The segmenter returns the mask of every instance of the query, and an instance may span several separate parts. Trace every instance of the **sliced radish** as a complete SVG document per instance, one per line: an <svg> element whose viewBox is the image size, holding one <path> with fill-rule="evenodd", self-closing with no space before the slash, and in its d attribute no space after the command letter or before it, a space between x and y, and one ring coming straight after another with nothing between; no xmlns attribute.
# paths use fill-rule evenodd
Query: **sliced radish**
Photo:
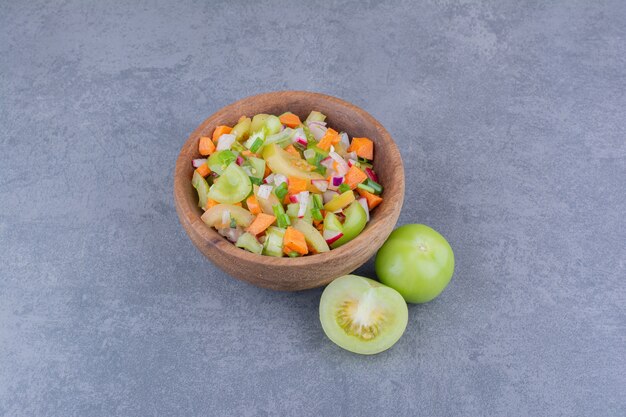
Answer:
<svg viewBox="0 0 626 417"><path fill-rule="evenodd" d="M279 186L283 183L287 183L288 181L288 180L286 176L282 174L274 174L274 182L275 186Z"/></svg>
<svg viewBox="0 0 626 417"><path fill-rule="evenodd" d="M303 218L305 213L306 213L307 207L309 203L309 192L307 191L303 191L298 194L299 209L298 212L298 218Z"/></svg>
<svg viewBox="0 0 626 417"><path fill-rule="evenodd" d="M379 182L378 178L376 174L371 168L367 167L364 170L369 179L377 183Z"/></svg>
<svg viewBox="0 0 626 417"><path fill-rule="evenodd" d="M236 161L237 165L241 165L240 166L244 163L244 158L240 155L238 155Z"/></svg>
<svg viewBox="0 0 626 417"><path fill-rule="evenodd" d="M332 244L343 236L343 232L325 229L323 232L323 236L325 240L328 244Z"/></svg>
<svg viewBox="0 0 626 417"><path fill-rule="evenodd" d="M328 187L328 182L324 179L313 179L315 180L311 180L312 185L316 187L319 191L323 192L327 191Z"/></svg>
<svg viewBox="0 0 626 417"><path fill-rule="evenodd" d="M301 137L296 140L295 143L299 144L305 147L307 146L308 142L306 139L306 138Z"/></svg>
<svg viewBox="0 0 626 417"><path fill-rule="evenodd" d="M257 195L258 197L267 200L271 194L273 186L266 184L264 184L260 186L259 187Z"/></svg>
<svg viewBox="0 0 626 417"><path fill-rule="evenodd" d="M364 197L360 197L357 201L358 201L361 206L362 206L366 213L366 220L368 223L370 219L370 215L368 206L367 201Z"/></svg>
<svg viewBox="0 0 626 417"><path fill-rule="evenodd" d="M348 165L351 167L355 165L357 161L353 159L348 159Z"/></svg>
<svg viewBox="0 0 626 417"><path fill-rule="evenodd" d="M291 203L298 203L298 196L296 195L290 195L289 198Z"/></svg>
<svg viewBox="0 0 626 417"><path fill-rule="evenodd" d="M274 178L275 174L272 173L265 177L264 181L266 184L270 184L274 182Z"/></svg>
<svg viewBox="0 0 626 417"><path fill-rule="evenodd" d="M232 144L236 141L236 136L232 134L224 134L219 137L218 142L216 149L218 151L224 150L231 149Z"/></svg>
<svg viewBox="0 0 626 417"><path fill-rule="evenodd" d="M207 159L196 159L192 160L192 165L194 168L198 168L202 165L206 163Z"/></svg>

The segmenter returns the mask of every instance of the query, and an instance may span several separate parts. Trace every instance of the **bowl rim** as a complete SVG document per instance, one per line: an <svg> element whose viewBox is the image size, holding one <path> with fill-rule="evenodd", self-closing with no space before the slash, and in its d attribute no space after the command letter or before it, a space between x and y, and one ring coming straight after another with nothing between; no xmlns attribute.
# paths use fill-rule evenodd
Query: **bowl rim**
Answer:
<svg viewBox="0 0 626 417"><path fill-rule="evenodd" d="M184 165L191 165L187 155L183 155L183 151L192 141L196 141L211 124L247 102L286 94L299 96L302 100L313 97L322 100L329 101L357 114L373 125L381 139L387 142L387 152L391 152L392 160L397 160L398 164L394 169L394 177L390 184L384 184L389 196L375 210L384 211L387 218L392 217L394 226L399 216L404 198L405 184L404 167L399 149L389 133L370 113L349 102L330 95L302 90L282 90L257 94L240 99L219 109L204 120L189 136L180 149L174 169L174 200L180 222L189 227L184 227L188 234L193 231L195 235L194 245L197 239L209 244L216 250L220 251L223 255L266 266L289 267L310 266L311 264L331 262L343 258L353 251L373 233L385 233L386 224L383 216L377 214L373 221L368 222L364 231L351 241L339 247L326 252L294 258L286 257L272 257L252 253L237 247L219 234L215 229L203 223L198 212L197 202L191 202L185 198L179 198L179 195L184 195L184 187L192 187L190 179L176 173L185 171Z"/></svg>

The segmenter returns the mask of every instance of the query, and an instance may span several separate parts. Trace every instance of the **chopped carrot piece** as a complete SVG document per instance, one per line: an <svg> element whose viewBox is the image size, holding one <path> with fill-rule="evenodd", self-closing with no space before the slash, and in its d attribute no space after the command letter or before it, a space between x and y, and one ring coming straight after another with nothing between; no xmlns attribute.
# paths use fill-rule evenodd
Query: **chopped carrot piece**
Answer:
<svg viewBox="0 0 626 417"><path fill-rule="evenodd" d="M287 253L291 251L294 251L302 255L308 254L308 249L305 238L304 234L298 230L290 226L286 230L283 240L284 245L284 249ZM289 251L286 250L289 249Z"/></svg>
<svg viewBox="0 0 626 417"><path fill-rule="evenodd" d="M328 128L324 136L322 137L317 145L320 148L327 151L329 150L331 145L334 145L340 142L341 138L338 132L331 128Z"/></svg>
<svg viewBox="0 0 626 417"><path fill-rule="evenodd" d="M291 144L285 148L285 151L299 158L301 158L301 156L299 152L293 145L294 144Z"/></svg>
<svg viewBox="0 0 626 417"><path fill-rule="evenodd" d="M367 175L362 171L354 165L349 168L349 169L345 177L345 183L350 186L351 189L355 189L359 183L363 182L367 179Z"/></svg>
<svg viewBox="0 0 626 417"><path fill-rule="evenodd" d="M317 230L323 233L324 225L323 226L323 221L321 221L315 226L317 229Z"/></svg>
<svg viewBox="0 0 626 417"><path fill-rule="evenodd" d="M259 213L254 220L248 227L248 228L245 230L254 235L258 235L264 231L275 222L276 218L275 216L263 213Z"/></svg>
<svg viewBox="0 0 626 417"><path fill-rule="evenodd" d="M297 115L291 113L287 113L279 117L280 122L285 125L289 127L294 128L300 125L302 123Z"/></svg>
<svg viewBox="0 0 626 417"><path fill-rule="evenodd" d="M283 199L282 203L285 205L290 204L291 202L289 195L290 194L286 194Z"/></svg>
<svg viewBox="0 0 626 417"><path fill-rule="evenodd" d="M204 136L200 137L199 144L199 151L201 155L206 156L210 155L214 152L216 148L210 137Z"/></svg>
<svg viewBox="0 0 626 417"><path fill-rule="evenodd" d="M239 207L242 207L242 203L241 202L237 202L237 203L232 204Z"/></svg>
<svg viewBox="0 0 626 417"><path fill-rule="evenodd" d="M361 138L354 137L347 152L356 152L357 156L370 160L373 160L374 156L374 145L372 141L368 138L363 137Z"/></svg>
<svg viewBox="0 0 626 417"><path fill-rule="evenodd" d="M255 195L254 194L252 195L246 199L246 204L248 209L251 213L256 215L262 212L262 211L258 202Z"/></svg>
<svg viewBox="0 0 626 417"><path fill-rule="evenodd" d="M228 126L222 125L215 127L212 138L214 143L217 143L218 140L221 135L230 133L232 130L232 128Z"/></svg>
<svg viewBox="0 0 626 417"><path fill-rule="evenodd" d="M201 165L195 170L203 177L207 177L210 173L211 171L210 169L206 163L205 163Z"/></svg>
<svg viewBox="0 0 626 417"><path fill-rule="evenodd" d="M306 191L308 187L307 184L308 180L294 177L288 177L288 194L293 195L297 194L303 191Z"/></svg>
<svg viewBox="0 0 626 417"><path fill-rule="evenodd" d="M211 208L216 205L221 204L216 201L211 199L208 199L206 204L204 208L206 210L210 209Z"/></svg>
<svg viewBox="0 0 626 417"><path fill-rule="evenodd" d="M272 172L270 168L269 169L269 164L266 163L265 167L265 171L263 177L264 178L265 178L271 174Z"/></svg>
<svg viewBox="0 0 626 417"><path fill-rule="evenodd" d="M374 194L368 192L359 188L357 188L357 192L363 197L365 197L367 201L368 207L371 210L380 204L383 200L383 198Z"/></svg>

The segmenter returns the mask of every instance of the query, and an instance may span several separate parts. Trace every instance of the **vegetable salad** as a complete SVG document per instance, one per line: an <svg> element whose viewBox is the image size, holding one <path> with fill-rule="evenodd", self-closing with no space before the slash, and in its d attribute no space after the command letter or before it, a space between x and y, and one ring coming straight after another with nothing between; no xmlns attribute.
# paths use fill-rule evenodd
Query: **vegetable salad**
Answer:
<svg viewBox="0 0 626 417"><path fill-rule="evenodd" d="M235 126L217 126L211 137L200 137L198 147L201 158L192 160L194 168L192 183L198 194L199 206L205 211L201 219L238 247L257 254L279 257L285 256L296 257L329 251L350 241L362 232L370 218L370 211L381 203L383 189L373 168L374 144L368 137L350 137L344 132L339 132L328 126L322 113L313 110L303 123L296 114L288 112L281 115L256 114L252 119L243 115Z"/></svg>

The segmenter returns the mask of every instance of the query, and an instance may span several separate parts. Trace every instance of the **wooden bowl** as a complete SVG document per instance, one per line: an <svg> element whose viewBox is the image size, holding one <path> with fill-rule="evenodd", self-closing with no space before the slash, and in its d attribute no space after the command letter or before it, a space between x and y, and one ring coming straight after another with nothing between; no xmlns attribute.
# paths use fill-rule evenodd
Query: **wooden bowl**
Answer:
<svg viewBox="0 0 626 417"><path fill-rule="evenodd" d="M174 195L176 208L181 224L196 247L217 266L232 276L258 286L279 290L303 290L325 285L338 277L351 272L363 264L379 249L393 229L399 216L404 196L404 172L400 152L384 127L365 111L355 105L331 96L303 91L282 91L251 96L224 107L204 121L190 136L181 149L174 172ZM212 135L214 128L219 125L233 126L241 115L252 116L259 113L280 114L289 110L304 120L312 109L327 115L327 123L336 130L347 132L350 137L368 137L375 142L374 167L384 188L382 203L372 211L370 221L364 230L357 238L342 246L324 253L296 258L285 257L281 258L257 255L236 247L200 220L202 212L197 203L197 193L190 183L193 172L192 159L200 157L198 150L199 137Z"/></svg>

